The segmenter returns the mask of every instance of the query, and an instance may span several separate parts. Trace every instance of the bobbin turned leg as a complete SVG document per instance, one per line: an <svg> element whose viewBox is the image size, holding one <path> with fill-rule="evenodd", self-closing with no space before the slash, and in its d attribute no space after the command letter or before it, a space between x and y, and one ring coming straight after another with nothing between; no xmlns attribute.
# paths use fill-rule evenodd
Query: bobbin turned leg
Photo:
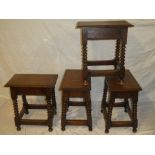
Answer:
<svg viewBox="0 0 155 155"><path fill-rule="evenodd" d="M117 39L116 43L115 54L115 63L114 66L116 70L119 63L120 51L120 39Z"/></svg>
<svg viewBox="0 0 155 155"><path fill-rule="evenodd" d="M126 43L122 41L121 42L120 44L121 48L121 52L120 55L121 53L120 60L120 72L119 77L120 75L121 82L123 85L123 81L125 74L125 55L126 47Z"/></svg>
<svg viewBox="0 0 155 155"><path fill-rule="evenodd" d="M68 112L70 104L69 103L70 101L69 96L66 100L66 114Z"/></svg>
<svg viewBox="0 0 155 155"><path fill-rule="evenodd" d="M84 30L82 30L82 36L83 34L82 41L82 62L83 74L84 84L85 86L88 85L88 73L87 58L87 41L85 37L84 38L85 33L88 33Z"/></svg>
<svg viewBox="0 0 155 155"><path fill-rule="evenodd" d="M138 121L137 118L137 105L138 99L138 95L136 95L132 100L132 115L133 127L133 131L134 133L137 132Z"/></svg>
<svg viewBox="0 0 155 155"><path fill-rule="evenodd" d="M90 93L88 93L90 92L86 93L85 101L86 105L87 119L88 123L89 131L92 131L92 123L91 110L91 102Z"/></svg>
<svg viewBox="0 0 155 155"><path fill-rule="evenodd" d="M66 113L67 109L66 102L67 102L65 94L62 92L62 109L61 122L61 128L63 132L65 130L66 120Z"/></svg>
<svg viewBox="0 0 155 155"><path fill-rule="evenodd" d="M28 103L25 95L22 95L23 105L25 113L25 114L29 114L28 109Z"/></svg>
<svg viewBox="0 0 155 155"><path fill-rule="evenodd" d="M54 109L54 114L57 114L57 108L55 95L55 88L53 88L52 91L52 102Z"/></svg>
<svg viewBox="0 0 155 155"><path fill-rule="evenodd" d="M101 112L103 113L104 112L106 108L106 104L107 92L107 85L105 79L104 81L104 85L103 96L101 106Z"/></svg>
<svg viewBox="0 0 155 155"><path fill-rule="evenodd" d="M17 128L17 131L21 130L20 123L20 118L19 114L18 105L17 99L18 97L14 91L15 90L11 89L11 96L13 103L14 113L15 117L14 118L15 124Z"/></svg>
<svg viewBox="0 0 155 155"><path fill-rule="evenodd" d="M124 101L125 105L124 106L124 112L127 112L129 107L129 103L128 99L125 98Z"/></svg>
<svg viewBox="0 0 155 155"><path fill-rule="evenodd" d="M48 118L48 125L49 129L48 129L50 133L53 129L52 130L53 122L53 108L51 102L51 91L48 91L48 93L46 95L47 108Z"/></svg>
<svg viewBox="0 0 155 155"><path fill-rule="evenodd" d="M115 99L112 93L111 93L109 97L108 104L108 112L106 116L106 122L105 120L106 124L105 129L105 133L109 133L109 131L111 124L111 119L112 113L113 105L115 101Z"/></svg>

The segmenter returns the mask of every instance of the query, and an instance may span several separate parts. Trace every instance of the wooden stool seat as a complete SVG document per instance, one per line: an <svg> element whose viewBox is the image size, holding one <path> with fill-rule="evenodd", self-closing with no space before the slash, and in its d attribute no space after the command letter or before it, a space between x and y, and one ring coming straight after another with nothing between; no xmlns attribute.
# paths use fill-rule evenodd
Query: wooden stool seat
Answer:
<svg viewBox="0 0 155 155"><path fill-rule="evenodd" d="M133 127L133 132L136 132L137 130L138 123L137 116L137 110L138 94L142 89L129 70L125 70L125 75L123 83L121 83L119 78L117 77L106 77L105 79L105 83L103 96L101 108L101 112L103 112L105 121L105 125L106 127L105 132L108 133L111 126L112 127ZM129 121L113 121L111 120L112 112L113 107L124 107L126 112L129 114L131 120ZM118 99L124 99L124 101L122 102L115 102L115 99ZM107 95L109 92L109 97L107 102ZM129 98L131 102L131 107L130 105Z"/></svg>
<svg viewBox="0 0 155 155"><path fill-rule="evenodd" d="M20 125L22 124L29 125L48 125L49 129L49 131L52 131L53 117L54 113L56 113L56 109L55 90L55 86L57 79L58 75L52 74L53 75L37 74L15 74L9 81L5 86L6 87L10 87L11 95L12 100L13 102L15 117L15 124L17 128L17 130L20 130L21 129ZM28 109L47 109L47 112L48 116L47 120L33 119L22 119L22 118L24 114L29 114ZM26 97L28 95L45 96L46 98L47 103L46 105L34 104L28 104ZM21 111L19 112L17 99L18 97L18 95L22 95L23 102L23 106ZM52 99L52 104L51 102Z"/></svg>
<svg viewBox="0 0 155 155"><path fill-rule="evenodd" d="M62 113L61 124L62 130L65 130L65 126L68 125L85 125L89 127L89 130L92 130L92 126L91 109L91 103L90 92L91 88L90 83L89 81L89 85L85 86L83 84L83 74L82 70L66 70L61 84L60 89L62 92ZM85 120L67 120L66 118L66 114L69 106L84 106L86 107L87 119ZM83 98L83 100L82 102L76 101L71 101L70 98Z"/></svg>

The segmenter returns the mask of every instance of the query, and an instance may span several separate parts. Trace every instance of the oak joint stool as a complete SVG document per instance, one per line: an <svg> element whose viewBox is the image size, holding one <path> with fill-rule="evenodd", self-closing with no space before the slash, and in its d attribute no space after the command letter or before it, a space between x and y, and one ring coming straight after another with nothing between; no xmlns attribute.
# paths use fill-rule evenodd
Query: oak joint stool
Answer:
<svg viewBox="0 0 155 155"><path fill-rule="evenodd" d="M8 82L5 86L6 87L10 87L11 96L13 103L14 112L15 116L14 121L15 119L15 124L17 128L17 130L21 130L21 127L20 127L22 124L27 125L47 125L49 129L49 131L52 131L53 121L53 117L55 113L56 115L56 107L55 90L55 86L57 79L58 75L54 74L50 75L46 74L15 74ZM35 119L22 119L23 115L29 113L28 109L47 109L47 116L48 116L47 120ZM28 104L26 97L28 95L45 96L47 104L46 105L42 104ZM18 103L17 99L20 94L22 97L23 102L23 106L20 112L19 111L18 107ZM52 104L51 102L52 99Z"/></svg>
<svg viewBox="0 0 155 155"><path fill-rule="evenodd" d="M124 83L122 84L120 84L120 79L117 77L106 77L105 80L105 84L104 89L102 102L101 107L101 113L102 111L104 116L105 122L105 133L108 133L111 126L112 127L133 127L133 132L136 132L137 130L138 125L137 114L137 110L138 94L142 89L129 70L126 70L125 72ZM127 112L128 113L131 120L129 121L113 121L111 120L113 107L124 107L125 112ZM122 99L125 101L123 102L115 102L115 99ZM130 105L129 98L131 102L131 107ZM107 101L107 97L108 95L108 99Z"/></svg>
<svg viewBox="0 0 155 155"><path fill-rule="evenodd" d="M123 80L125 71L125 55L127 40L128 29L129 27L133 27L133 25L123 20L119 20L117 21L82 21L77 23L76 28L80 29L81 31L81 36L82 56L82 67L84 75L84 85L87 85L89 77L90 76L94 77L103 76L109 76L117 75L119 76L121 80ZM116 42L115 55L113 59L109 60L88 60L87 51L88 53L87 47L88 41L92 41L94 40L116 40ZM114 69L108 70L92 70L87 68L90 66L105 66L109 65L114 67Z"/></svg>
<svg viewBox="0 0 155 155"><path fill-rule="evenodd" d="M90 83L86 86L83 85L83 79L82 70L66 70L61 84L60 89L62 92L62 108L61 123L61 127L63 131L65 130L65 126L68 125L83 125L88 126L90 132L91 130L92 132L92 125L91 108L91 101L90 92L91 88ZM80 120L66 119L66 114L69 106L85 106L86 108L87 119L85 120ZM83 100L82 102L76 101L71 101L70 98L82 98Z"/></svg>

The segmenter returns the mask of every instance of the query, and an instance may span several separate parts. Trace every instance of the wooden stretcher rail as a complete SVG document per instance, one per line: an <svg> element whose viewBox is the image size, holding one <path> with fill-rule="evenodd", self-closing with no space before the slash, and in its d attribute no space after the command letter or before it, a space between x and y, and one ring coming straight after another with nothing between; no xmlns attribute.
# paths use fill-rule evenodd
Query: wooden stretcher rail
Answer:
<svg viewBox="0 0 155 155"><path fill-rule="evenodd" d="M86 120L66 120L65 123L66 121L66 125L86 125L87 126L88 125L88 121Z"/></svg>
<svg viewBox="0 0 155 155"><path fill-rule="evenodd" d="M105 76L113 76L118 75L119 71L117 70L90 70L88 71L90 76L93 77L99 77L102 76L100 77Z"/></svg>
<svg viewBox="0 0 155 155"><path fill-rule="evenodd" d="M109 65L114 65L115 64L115 60L105 60L101 61L97 60L99 61L87 61L87 65L90 66L96 66Z"/></svg>
<svg viewBox="0 0 155 155"><path fill-rule="evenodd" d="M26 125L47 125L48 123L48 121L46 120L32 119L23 119L19 122L21 122L21 124Z"/></svg>

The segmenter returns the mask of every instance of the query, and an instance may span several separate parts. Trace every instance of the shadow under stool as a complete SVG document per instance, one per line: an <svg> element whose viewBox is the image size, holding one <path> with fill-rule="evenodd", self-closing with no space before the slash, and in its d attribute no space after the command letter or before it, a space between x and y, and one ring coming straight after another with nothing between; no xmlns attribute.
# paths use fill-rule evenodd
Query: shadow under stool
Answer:
<svg viewBox="0 0 155 155"><path fill-rule="evenodd" d="M83 85L83 74L82 70L66 70L61 84L60 89L62 92L62 107L61 124L61 128L64 132L66 124L67 125L81 125L88 126L88 127L91 132L92 128L92 124L91 109L91 101L90 92L91 88L90 83L86 86ZM87 119L83 120L81 120L67 119L66 116L69 106L85 106L86 110ZM82 101L71 101L71 98L81 98L84 100Z"/></svg>
<svg viewBox="0 0 155 155"><path fill-rule="evenodd" d="M58 75L54 74L49 74L51 75L45 74L15 74L9 81L5 86L6 87L10 87L11 96L13 103L14 112L15 116L14 121L15 119L15 124L17 128L17 130L21 130L21 125L47 125L49 129L49 131L52 131L53 121L54 114L56 114L56 107L55 90L55 86L57 79ZM48 118L46 120L40 119L24 119L22 118L24 114L28 114L29 113L28 109L46 109ZM46 97L46 100L47 104L28 104L26 97L27 95L44 96ZM23 100L23 106L20 112L19 111L18 107L18 103L17 99L19 95L21 95Z"/></svg>
<svg viewBox="0 0 155 155"><path fill-rule="evenodd" d="M105 133L108 133L111 126L112 127L133 127L133 132L136 132L137 130L138 123L137 116L137 110L138 94L142 89L129 70L126 70L125 72L125 76L123 84L121 82L120 84L120 79L117 77L106 77L105 79L105 83L103 97L101 107L101 113L102 111L104 116L105 122ZM112 121L111 116L112 118L112 111L114 107L124 107L126 113L127 111L128 115L129 113L130 121ZM115 99L122 99L125 101L123 102L115 102ZM129 101L130 98L130 103Z"/></svg>

